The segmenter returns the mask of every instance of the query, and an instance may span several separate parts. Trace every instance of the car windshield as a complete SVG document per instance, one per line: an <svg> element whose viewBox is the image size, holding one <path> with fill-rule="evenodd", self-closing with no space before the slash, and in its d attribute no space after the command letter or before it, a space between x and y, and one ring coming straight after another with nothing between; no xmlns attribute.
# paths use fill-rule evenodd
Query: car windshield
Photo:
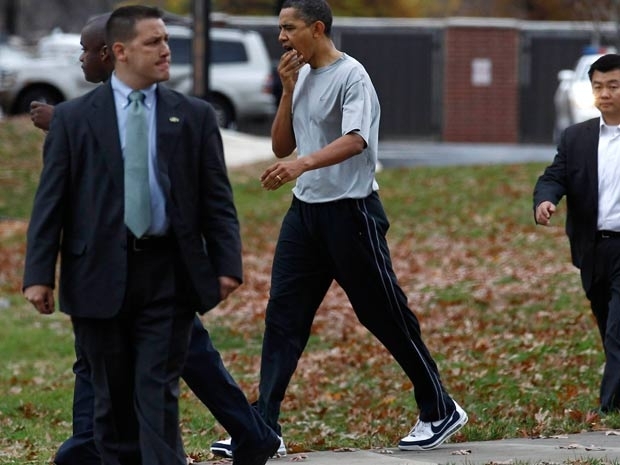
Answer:
<svg viewBox="0 0 620 465"><path fill-rule="evenodd" d="M211 64L215 64L248 63L248 58L244 44L238 41L233 41L213 39L210 42ZM192 60L191 39L187 38L180 38L170 37L169 42L172 59L175 64L191 64Z"/></svg>

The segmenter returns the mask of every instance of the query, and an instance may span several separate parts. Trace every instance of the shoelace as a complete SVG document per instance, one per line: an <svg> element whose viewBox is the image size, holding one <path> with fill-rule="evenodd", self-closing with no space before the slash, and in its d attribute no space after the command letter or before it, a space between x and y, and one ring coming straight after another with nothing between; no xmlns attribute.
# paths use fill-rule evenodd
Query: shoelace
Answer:
<svg viewBox="0 0 620 465"><path fill-rule="evenodd" d="M425 429L425 422L418 420L409 433L410 436L416 436L416 431L418 430L423 431L421 430Z"/></svg>

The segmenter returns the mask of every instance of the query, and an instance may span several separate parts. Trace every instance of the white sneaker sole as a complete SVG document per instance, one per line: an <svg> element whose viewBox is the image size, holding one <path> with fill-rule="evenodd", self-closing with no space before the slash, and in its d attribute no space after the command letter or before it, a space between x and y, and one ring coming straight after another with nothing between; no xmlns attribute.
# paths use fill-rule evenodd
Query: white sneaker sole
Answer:
<svg viewBox="0 0 620 465"><path fill-rule="evenodd" d="M215 455L221 457L228 458L232 458L232 452L231 450L224 447L211 446L210 451Z"/></svg>
<svg viewBox="0 0 620 465"><path fill-rule="evenodd" d="M225 458L233 458L232 450L230 449L230 445L225 446L212 445L210 448L211 453L217 456ZM280 438L280 445L276 454L272 457L283 457L287 456L287 451L286 447L282 438Z"/></svg>

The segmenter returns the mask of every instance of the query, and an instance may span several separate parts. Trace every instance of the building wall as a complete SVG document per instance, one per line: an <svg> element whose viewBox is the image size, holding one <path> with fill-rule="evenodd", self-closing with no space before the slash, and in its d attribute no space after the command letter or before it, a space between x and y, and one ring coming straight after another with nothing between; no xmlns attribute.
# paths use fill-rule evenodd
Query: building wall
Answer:
<svg viewBox="0 0 620 465"><path fill-rule="evenodd" d="M558 84L557 75L561 69L572 68L579 57L583 46L598 41L609 44L619 40L616 25L611 23L519 21L510 19L440 18L351 18L335 17L334 22L334 40L337 46L359 58L369 71L382 101L382 137L456 141L531 142L552 143L555 115L553 96ZM17 33L29 43L58 26L68 32L78 32L89 16L113 9L118 0L17 0ZM258 30L264 38L272 59L277 62L283 50L277 40L278 33L277 16L258 17L222 15L221 20L233 27ZM0 25L5 25L4 8L0 8ZM480 82L472 83L472 66L476 78ZM0 41L5 32L0 26Z"/></svg>
<svg viewBox="0 0 620 465"><path fill-rule="evenodd" d="M477 21L459 21L447 24L445 34L443 93L443 126L442 137L443 141L466 142L498 142L513 143L519 140L518 99L518 56L519 32L512 21L500 21L494 26L488 23L483 26Z"/></svg>
<svg viewBox="0 0 620 465"><path fill-rule="evenodd" d="M380 138L400 138L404 133L419 139L427 138L433 134L439 134L441 126L441 81L436 78L436 57L440 59L441 35L440 31L429 29L404 30L387 32L381 29L360 31L345 29L338 33L341 49L357 59L364 65L372 80L381 104L381 117Z"/></svg>

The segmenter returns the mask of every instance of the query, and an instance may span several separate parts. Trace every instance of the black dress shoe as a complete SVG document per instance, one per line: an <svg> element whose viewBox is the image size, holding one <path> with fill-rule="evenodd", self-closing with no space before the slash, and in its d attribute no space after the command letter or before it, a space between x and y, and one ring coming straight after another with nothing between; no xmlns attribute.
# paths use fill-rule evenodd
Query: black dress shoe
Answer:
<svg viewBox="0 0 620 465"><path fill-rule="evenodd" d="M251 449L242 451L236 450L233 456L233 465L265 465L268 460L277 453L278 449L280 446L280 439L275 433L271 439L265 447Z"/></svg>

